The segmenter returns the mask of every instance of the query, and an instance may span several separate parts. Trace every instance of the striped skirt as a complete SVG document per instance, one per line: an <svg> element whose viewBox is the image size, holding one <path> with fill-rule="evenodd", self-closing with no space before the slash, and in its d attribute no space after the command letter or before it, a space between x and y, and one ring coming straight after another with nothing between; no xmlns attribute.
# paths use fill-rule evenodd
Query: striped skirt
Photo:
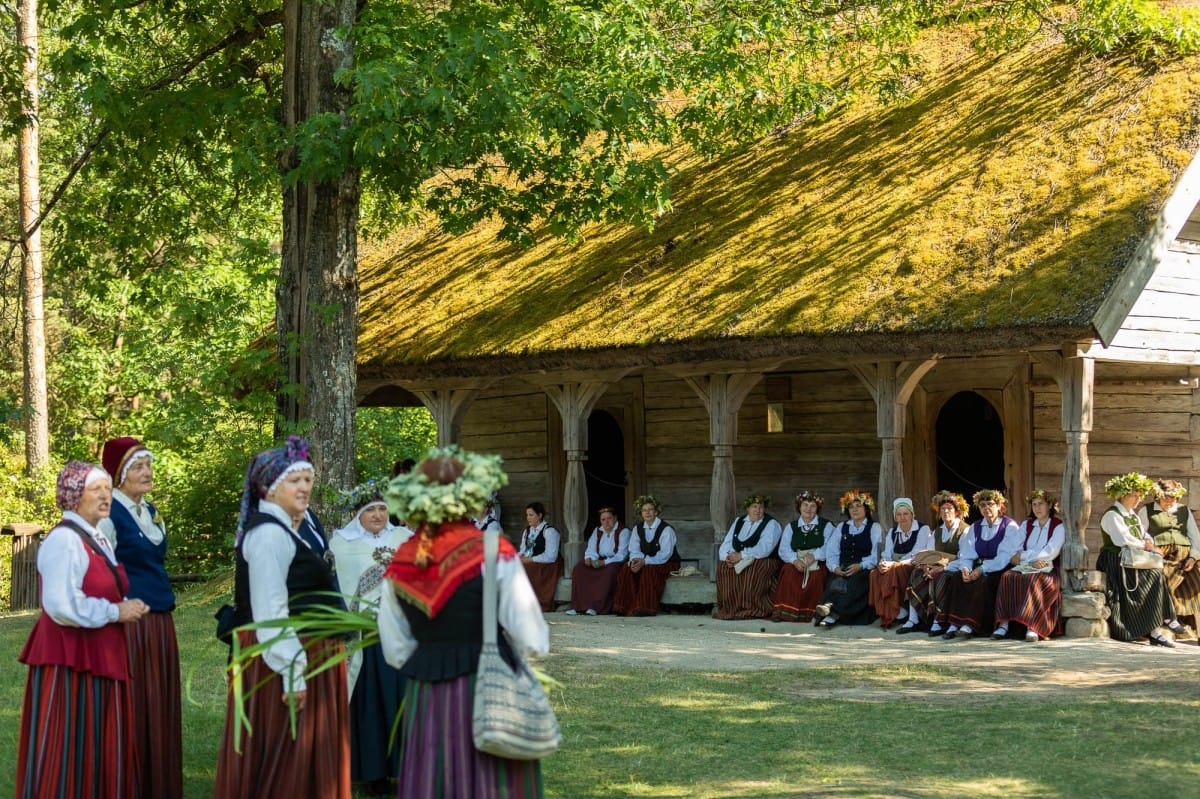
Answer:
<svg viewBox="0 0 1200 799"><path fill-rule="evenodd" d="M731 564L722 561L718 566L716 582L717 600L713 618L723 620L769 618L773 610L772 596L777 585L780 561L772 557L755 559L740 575Z"/></svg>
<svg viewBox="0 0 1200 799"><path fill-rule="evenodd" d="M1190 545L1167 545L1161 548L1164 559L1164 573L1171 595L1177 616L1193 616L1196 623L1200 623L1200 563L1196 564L1189 573L1181 571L1182 564L1190 555Z"/></svg>
<svg viewBox="0 0 1200 799"><path fill-rule="evenodd" d="M1097 559L1097 570L1106 573L1106 596L1111 614L1108 621L1111 638L1122 641L1128 641L1147 636L1166 620L1175 618L1175 612L1163 573L1153 569L1127 569L1120 566L1120 553L1102 550Z"/></svg>
<svg viewBox="0 0 1200 799"><path fill-rule="evenodd" d="M634 573L628 564L624 565L618 575L616 591L613 604L614 613L626 616L654 616L659 612L661 598L671 571L678 568L678 561L669 561L664 564L654 565L646 564L639 572Z"/></svg>
<svg viewBox="0 0 1200 799"><path fill-rule="evenodd" d="M823 564L818 568L811 571L800 571L792 564L784 564L781 569L777 587L773 600L773 609L772 618L778 621L807 622L813 619L815 608L823 596L828 572Z"/></svg>
<svg viewBox="0 0 1200 799"><path fill-rule="evenodd" d="M525 562L523 565L543 611L552 612L555 608L554 596L560 579L564 573L564 564L561 557L552 563L543 563Z"/></svg>
<svg viewBox="0 0 1200 799"><path fill-rule="evenodd" d="M404 693L405 679L399 670L386 663L380 644L374 644L362 650L362 663L350 702L351 777L353 781L373 781L393 778L398 774L400 750L399 729L397 722Z"/></svg>
<svg viewBox="0 0 1200 799"><path fill-rule="evenodd" d="M587 566L584 562L580 560L572 570L571 607L581 614L588 610L593 610L600 614L611 614L613 607L613 600L617 578L625 564L619 562L607 564L598 569Z"/></svg>
<svg viewBox="0 0 1200 799"><path fill-rule="evenodd" d="M949 574L945 591L945 605L943 610L936 616L936 620L944 627L951 625L960 627L970 626L975 635L990 635L993 630L996 594L1004 572L987 573L981 578L967 583L960 572Z"/></svg>
<svg viewBox="0 0 1200 799"><path fill-rule="evenodd" d="M172 613L156 612L148 614L136 623L126 625L130 673L131 730L135 741L139 766L138 781L142 798L180 799L183 795L182 778L182 760L180 662Z"/></svg>
<svg viewBox="0 0 1200 799"><path fill-rule="evenodd" d="M307 689L304 709L297 713L295 738L290 730L289 705L283 701L282 679L259 658L254 658L242 673L246 690L258 686L243 702L252 731L243 730L240 753L235 749L233 703L233 691L229 690L224 735L219 751L213 799L349 799L351 795L347 683L345 661L305 680ZM341 650L341 643L325 641L307 643L309 671L329 656ZM255 642L253 631L239 631L244 646Z"/></svg>
<svg viewBox="0 0 1200 799"><path fill-rule="evenodd" d="M97 677L62 666L31 666L28 673L20 727L15 796L19 799L129 799L136 796L137 760L129 727L130 711L128 682Z"/></svg>
<svg viewBox="0 0 1200 799"><path fill-rule="evenodd" d="M995 623L1019 623L1043 639L1047 639L1057 632L1060 622L1061 594L1061 578L1056 569L1048 573L1025 574L1014 571L1005 572L1000 581L996 596L995 611Z"/></svg>
<svg viewBox="0 0 1200 799"><path fill-rule="evenodd" d="M403 750L397 796L406 799L522 799L543 796L540 761L522 761L499 758L476 750L473 743L472 724L474 673L446 681L430 682L409 679L406 685L402 725Z"/></svg>
<svg viewBox="0 0 1200 799"><path fill-rule="evenodd" d="M886 628L895 622L906 599L907 590L915 567L910 563L894 563L886 572L882 572L877 568L870 571L869 600L880 618L881 625Z"/></svg>
<svg viewBox="0 0 1200 799"><path fill-rule="evenodd" d="M907 599L916 610L922 624L929 626L945 611L946 589L951 575L943 567L935 566L926 571L921 568L914 568L907 589Z"/></svg>

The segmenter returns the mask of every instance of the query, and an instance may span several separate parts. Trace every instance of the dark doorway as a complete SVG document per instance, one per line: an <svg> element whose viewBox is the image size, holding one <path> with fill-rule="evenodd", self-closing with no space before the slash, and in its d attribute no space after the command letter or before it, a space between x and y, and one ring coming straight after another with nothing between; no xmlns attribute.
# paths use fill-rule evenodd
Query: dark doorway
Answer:
<svg viewBox="0 0 1200 799"><path fill-rule="evenodd" d="M948 490L962 494L970 505L972 494L985 488L1004 490L1006 485L1004 470L1004 436L1002 423L996 410L985 398L974 392L966 391L955 394L939 412L936 424L937 458L937 490ZM972 520L979 518L978 512L972 505L969 516Z"/></svg>
<svg viewBox="0 0 1200 799"><path fill-rule="evenodd" d="M588 501L588 534L598 522L599 509L608 506L617 509L618 518L623 523L628 523L627 512L624 436L617 420L607 411L597 410L590 415L588 421L588 460L584 463Z"/></svg>

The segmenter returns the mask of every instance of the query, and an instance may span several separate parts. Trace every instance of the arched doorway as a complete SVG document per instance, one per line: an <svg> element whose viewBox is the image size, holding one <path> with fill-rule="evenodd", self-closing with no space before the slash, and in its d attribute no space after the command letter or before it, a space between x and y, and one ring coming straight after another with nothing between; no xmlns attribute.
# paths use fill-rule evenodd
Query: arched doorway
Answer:
<svg viewBox="0 0 1200 799"><path fill-rule="evenodd" d="M969 503L973 494L983 488L1004 489L1006 485L1004 470L1004 433L1001 419L993 405L980 395L972 391L964 391L956 394L947 401L939 413L936 421L937 463L937 489L954 491L963 495ZM973 506L969 514L972 519L978 518L978 513Z"/></svg>
<svg viewBox="0 0 1200 799"><path fill-rule="evenodd" d="M584 463L588 503L588 513L587 530L589 535L593 526L597 524L599 509L608 506L616 507L620 521L627 524L626 472L625 467L624 435L616 419L608 411L596 410L588 418L588 460Z"/></svg>

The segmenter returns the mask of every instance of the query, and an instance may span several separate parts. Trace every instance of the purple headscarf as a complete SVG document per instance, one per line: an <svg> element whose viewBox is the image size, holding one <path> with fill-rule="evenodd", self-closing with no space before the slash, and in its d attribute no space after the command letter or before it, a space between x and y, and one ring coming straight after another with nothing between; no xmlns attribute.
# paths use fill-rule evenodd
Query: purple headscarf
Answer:
<svg viewBox="0 0 1200 799"><path fill-rule="evenodd" d="M240 506L235 543L240 543L248 516L257 509L259 503L289 472L301 469L313 470L313 466L309 460L309 444L304 438L297 436L289 436L283 446L258 453L251 461L248 467Z"/></svg>
<svg viewBox="0 0 1200 799"><path fill-rule="evenodd" d="M78 509L85 489L89 484L99 479L110 479L108 473L99 465L81 461L70 461L61 469L56 482L56 504L59 509L65 511L74 511Z"/></svg>

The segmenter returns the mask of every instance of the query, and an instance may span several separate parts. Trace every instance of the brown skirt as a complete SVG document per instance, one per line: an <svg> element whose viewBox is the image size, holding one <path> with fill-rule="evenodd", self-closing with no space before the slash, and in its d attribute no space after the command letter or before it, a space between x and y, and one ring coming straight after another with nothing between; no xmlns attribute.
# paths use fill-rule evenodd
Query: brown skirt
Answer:
<svg viewBox="0 0 1200 799"><path fill-rule="evenodd" d="M773 606L771 599L777 584L780 561L774 558L761 558L755 560L738 575L733 565L723 561L718 565L716 582L717 602L712 618L724 620L766 618L771 616Z"/></svg>
<svg viewBox="0 0 1200 799"><path fill-rule="evenodd" d="M807 572L796 569L793 564L783 564L773 600L772 618L778 621L807 622L812 620L825 589L828 571L823 564L818 568ZM807 573L807 583L804 582Z"/></svg>
<svg viewBox="0 0 1200 799"><path fill-rule="evenodd" d="M907 589L907 599L916 610L919 617L918 622L927 625L932 624L945 609L946 587L952 574L947 572L944 567L937 566L930 568L928 575L923 568L914 567Z"/></svg>
<svg viewBox="0 0 1200 799"><path fill-rule="evenodd" d="M887 627L894 623L906 598L907 589L914 570L913 563L893 563L886 573L881 573L878 568L870 570L869 600L880 620L881 626Z"/></svg>
<svg viewBox="0 0 1200 799"><path fill-rule="evenodd" d="M624 564L620 562L607 564L598 569L587 566L581 559L572 570L571 587L571 608L580 613L592 610L599 614L612 614L613 600L617 578Z"/></svg>
<svg viewBox="0 0 1200 799"><path fill-rule="evenodd" d="M246 667L243 677L245 686L258 686L244 701L251 729L242 733L240 754L234 747L233 691L229 691L224 735L219 753L213 797L219 799L351 799L349 719L345 661L307 679L306 707L297 713L295 737L290 730L289 705L282 700L282 678L257 657ZM340 650L342 644L327 641L306 642L309 670ZM252 631L239 631L244 646L252 645L256 640Z"/></svg>
<svg viewBox="0 0 1200 799"><path fill-rule="evenodd" d="M625 564L618 574L616 591L613 604L614 613L626 616L654 616L659 612L661 598L671 571L678 568L678 561L668 561L667 563L656 565L645 564L639 572L634 573L629 564Z"/></svg>
<svg viewBox="0 0 1200 799"><path fill-rule="evenodd" d="M1180 569L1190 554L1190 545L1167 545L1161 549L1164 559L1164 574L1171 596L1177 616L1193 616L1196 623L1200 623L1200 563L1194 566L1190 572L1184 572Z"/></svg>
<svg viewBox="0 0 1200 799"><path fill-rule="evenodd" d="M182 774L183 766L181 724L180 661L173 618L170 612L155 612L147 615L137 622L126 626L129 660L131 716L131 734L137 750L139 773L140 796L144 798L180 799L183 795Z"/></svg>
<svg viewBox="0 0 1200 799"><path fill-rule="evenodd" d="M995 610L995 623L1019 623L1046 640L1056 633L1060 620L1061 596L1061 580L1058 572L1024 574L1015 570L1003 573L996 595Z"/></svg>
<svg viewBox="0 0 1200 799"><path fill-rule="evenodd" d="M550 563L522 562L540 604L543 612L552 612L555 608L555 594L560 579L564 573L564 562L561 556L555 561Z"/></svg>

